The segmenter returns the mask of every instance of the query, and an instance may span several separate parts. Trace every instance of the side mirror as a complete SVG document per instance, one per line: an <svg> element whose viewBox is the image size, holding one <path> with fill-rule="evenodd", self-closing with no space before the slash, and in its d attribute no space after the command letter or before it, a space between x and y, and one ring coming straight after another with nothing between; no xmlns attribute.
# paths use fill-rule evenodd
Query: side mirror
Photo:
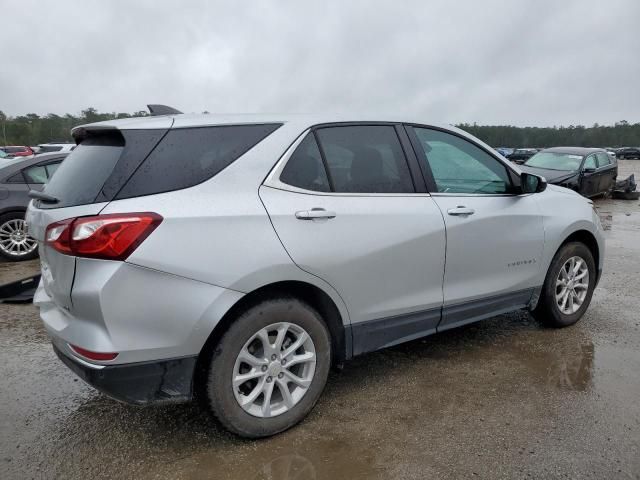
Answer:
<svg viewBox="0 0 640 480"><path fill-rule="evenodd" d="M593 173L597 170L594 168L584 168L583 171L583 173Z"/></svg>
<svg viewBox="0 0 640 480"><path fill-rule="evenodd" d="M547 186L547 182L544 177L522 172L521 175L521 187L522 193L537 193L541 192L545 190Z"/></svg>

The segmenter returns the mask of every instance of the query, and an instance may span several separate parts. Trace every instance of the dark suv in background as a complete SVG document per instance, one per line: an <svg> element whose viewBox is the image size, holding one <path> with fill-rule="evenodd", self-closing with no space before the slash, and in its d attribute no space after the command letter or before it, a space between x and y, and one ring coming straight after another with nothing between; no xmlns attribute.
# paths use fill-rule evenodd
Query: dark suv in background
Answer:
<svg viewBox="0 0 640 480"><path fill-rule="evenodd" d="M521 164L530 158L538 152L538 150L534 148L522 148L514 150L511 154L506 156L507 159L517 164Z"/></svg>
<svg viewBox="0 0 640 480"><path fill-rule="evenodd" d="M616 150L616 157L619 159L640 159L640 148L636 147L627 147Z"/></svg>

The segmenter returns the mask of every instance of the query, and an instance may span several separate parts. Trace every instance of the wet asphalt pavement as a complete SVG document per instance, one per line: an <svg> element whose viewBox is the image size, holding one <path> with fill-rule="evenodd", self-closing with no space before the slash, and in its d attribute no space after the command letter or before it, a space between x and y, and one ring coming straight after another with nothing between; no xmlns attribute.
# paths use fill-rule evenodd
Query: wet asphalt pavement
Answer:
<svg viewBox="0 0 640 480"><path fill-rule="evenodd" d="M194 405L140 408L116 403L86 386L54 356L33 305L0 305L0 479L44 478L301 479L420 478L640 478L640 220L640 201L598 200L598 209L608 232L605 271L588 312L576 326L561 330L545 329L524 312L510 314L354 359L339 373L333 373L316 408L302 424L274 438L247 442L227 434ZM0 284L36 272L37 261L18 264L0 263ZM640 171L640 162L621 162L621 176L631 168Z"/></svg>

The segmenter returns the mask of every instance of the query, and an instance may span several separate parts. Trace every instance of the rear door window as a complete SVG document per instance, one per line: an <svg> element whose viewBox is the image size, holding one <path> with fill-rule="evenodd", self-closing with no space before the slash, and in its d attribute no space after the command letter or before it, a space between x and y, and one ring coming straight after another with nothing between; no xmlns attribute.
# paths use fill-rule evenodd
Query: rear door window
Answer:
<svg viewBox="0 0 640 480"><path fill-rule="evenodd" d="M46 184L48 179L46 167L43 165L37 165L32 167L28 168L23 171L28 183L33 184Z"/></svg>
<svg viewBox="0 0 640 480"><path fill-rule="evenodd" d="M260 124L256 125L244 125L184 128L170 130L133 175L117 195L116 199L128 198L177 190L191 187L211 178L221 171L278 128L282 124Z"/></svg>
<svg viewBox="0 0 640 480"><path fill-rule="evenodd" d="M60 163L51 163L53 164L48 164L46 165L47 175L49 179L50 179L57 170L60 165Z"/></svg>
<svg viewBox="0 0 640 480"><path fill-rule="evenodd" d="M309 133L296 149L288 161L280 176L280 181L289 185L303 189L313 191L330 192L330 187L319 149L312 133Z"/></svg>
<svg viewBox="0 0 640 480"><path fill-rule="evenodd" d="M57 169L61 162L56 162L54 163L45 164L41 165L37 165L24 169L23 173L28 183L33 184L46 184L51 178L53 174Z"/></svg>
<svg viewBox="0 0 640 480"><path fill-rule="evenodd" d="M598 162L598 168L606 166L611 164L611 160L607 154L602 152L601 152L596 153L596 154Z"/></svg>
<svg viewBox="0 0 640 480"><path fill-rule="evenodd" d="M584 163L583 169L596 169L597 167L596 155L591 155L589 156L588 156Z"/></svg>
<svg viewBox="0 0 640 480"><path fill-rule="evenodd" d="M6 180L5 179L5 183L19 184L23 184L26 183L23 175L22 172L18 172L10 177Z"/></svg>
<svg viewBox="0 0 640 480"><path fill-rule="evenodd" d="M414 193L415 190L405 155L394 127L390 125L358 125L352 126L327 127L318 129L316 134L329 171L329 181L332 186L332 190L339 193Z"/></svg>

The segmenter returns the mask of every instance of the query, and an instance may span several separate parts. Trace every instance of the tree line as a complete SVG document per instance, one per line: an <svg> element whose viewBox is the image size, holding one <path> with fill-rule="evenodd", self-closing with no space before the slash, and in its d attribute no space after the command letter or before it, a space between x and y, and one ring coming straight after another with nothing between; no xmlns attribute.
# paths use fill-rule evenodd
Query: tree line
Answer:
<svg viewBox="0 0 640 480"><path fill-rule="evenodd" d="M487 126L463 123L457 126L495 147L501 146L510 147L527 147L574 146L599 147L640 146L640 123L632 124L623 120L612 125L575 126L543 127ZM145 111L139 111L132 113L99 113L95 108L87 108L78 115L67 114L59 115L52 113L42 116L33 113L9 118L0 110L0 144L11 145L33 145L50 142L68 142L73 140L70 134L71 128L77 125L107 120L145 116L149 114Z"/></svg>

